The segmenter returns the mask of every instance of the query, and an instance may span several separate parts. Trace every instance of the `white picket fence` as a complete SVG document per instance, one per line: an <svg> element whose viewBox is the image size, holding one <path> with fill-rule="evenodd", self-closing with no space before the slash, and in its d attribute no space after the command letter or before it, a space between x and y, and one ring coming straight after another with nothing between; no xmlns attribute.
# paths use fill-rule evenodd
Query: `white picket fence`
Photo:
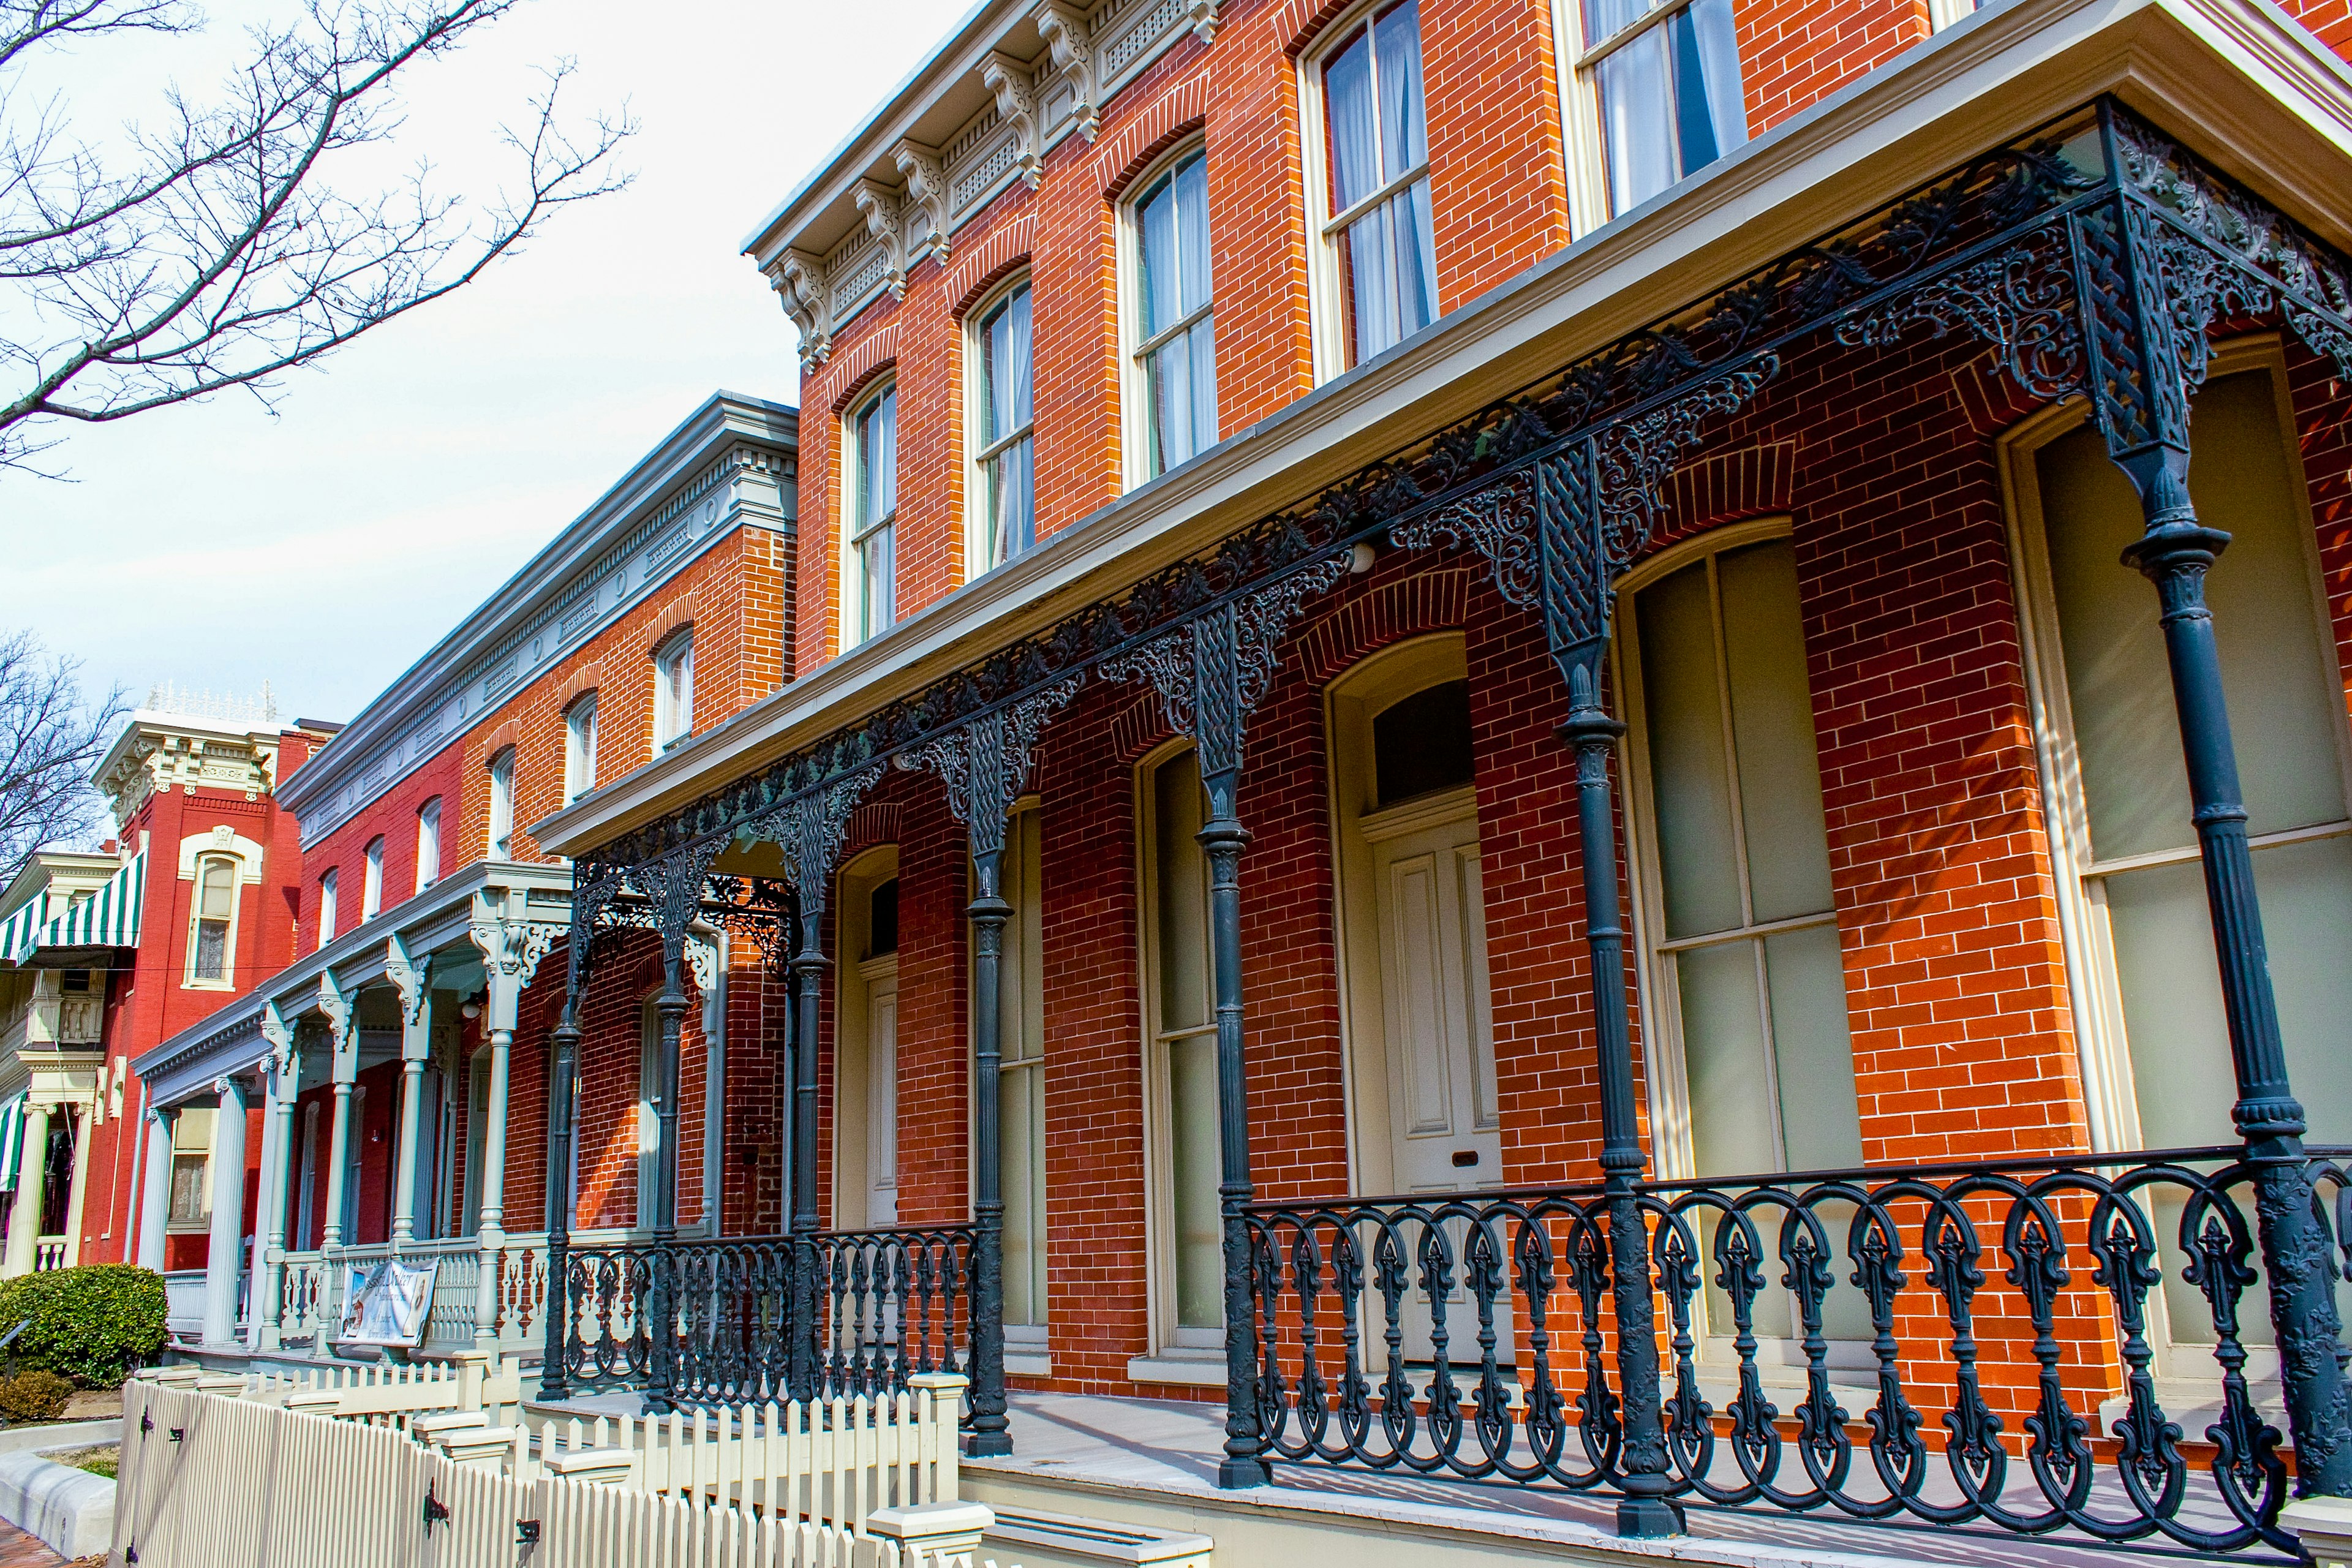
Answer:
<svg viewBox="0 0 2352 1568"><path fill-rule="evenodd" d="M127 1385L111 1568L971 1568L971 1562L866 1532L835 1502L819 1517L803 1517L801 1508L850 1496L910 1502L952 1500L954 1472L933 1460L885 1467L878 1438L865 1444L869 1479L851 1481L814 1468L819 1458L859 1449L855 1407L765 1410L695 1423L581 1422L578 1444L560 1419L515 1427L514 1446L488 1444L488 1457L462 1460L394 1426L289 1409L276 1388L253 1387L238 1397L141 1377ZM606 1453L629 1455L623 1485L567 1479L543 1461L569 1448L593 1457L588 1439L602 1433ZM921 1426L933 1389L898 1402L888 1426ZM946 1453L952 1453L953 1391L947 1391ZM828 1456L825 1433L843 1435Z"/></svg>
<svg viewBox="0 0 2352 1568"><path fill-rule="evenodd" d="M142 1379L205 1392L237 1394L326 1415L362 1419L405 1428L415 1415L447 1411L482 1411L488 1419L520 1408L522 1392L520 1367L503 1357L494 1366L486 1356L467 1352L445 1363L328 1363L295 1371L268 1368L236 1373L208 1373L195 1367L179 1366L142 1374Z"/></svg>

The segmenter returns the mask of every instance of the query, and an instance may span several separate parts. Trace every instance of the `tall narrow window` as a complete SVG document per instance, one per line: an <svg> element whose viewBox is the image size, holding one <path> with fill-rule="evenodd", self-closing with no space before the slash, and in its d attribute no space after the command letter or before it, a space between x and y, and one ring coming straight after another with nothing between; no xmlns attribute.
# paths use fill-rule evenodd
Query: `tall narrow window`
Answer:
<svg viewBox="0 0 2352 1568"><path fill-rule="evenodd" d="M566 712L565 797L567 804L593 789L596 783L597 697L592 692L577 700Z"/></svg>
<svg viewBox="0 0 2352 1568"><path fill-rule="evenodd" d="M511 857L514 822L514 792L516 756L514 749L509 747L498 753L488 767L489 796L488 824L488 857L493 859L505 860Z"/></svg>
<svg viewBox="0 0 2352 1568"><path fill-rule="evenodd" d="M441 800L436 797L425 802L418 810L417 822L415 889L420 893L436 882L440 875L441 847L440 843L441 816Z"/></svg>
<svg viewBox="0 0 2352 1568"><path fill-rule="evenodd" d="M369 841L363 853L363 882L361 918L363 921L374 918L382 910L385 840L380 836Z"/></svg>
<svg viewBox="0 0 2352 1568"><path fill-rule="evenodd" d="M1181 464L1215 443L1218 437L1212 265L1210 253L1205 152L1195 149L1148 185L1136 204L1133 216L1138 258L1135 356L1143 416L1141 478L1147 479Z"/></svg>
<svg viewBox="0 0 2352 1568"><path fill-rule="evenodd" d="M1862 1159L1845 996L1792 549L1782 538L1709 553L1633 595L1656 918L1647 922L1658 1012L1680 1044L1691 1168L1702 1175L1849 1167Z"/></svg>
<svg viewBox="0 0 2352 1568"><path fill-rule="evenodd" d="M1211 994L1207 861L1196 837L1202 825L1203 794L1195 753L1188 750L1153 766L1145 776L1144 849L1150 903L1146 930L1148 1053L1154 1108L1151 1144L1156 1227L1161 1238L1155 1262L1160 1343L1168 1347L1208 1349L1223 1343L1223 1269L1219 1204L1219 1110L1214 1011Z"/></svg>
<svg viewBox="0 0 2352 1568"><path fill-rule="evenodd" d="M850 421L849 503L845 511L845 548L843 570L843 646L846 649L877 635L895 623L896 396L894 387L886 387L862 405Z"/></svg>
<svg viewBox="0 0 2352 1568"><path fill-rule="evenodd" d="M1597 101L1610 215L1626 212L1743 144L1749 138L1731 0L1582 0L1583 57L1579 66Z"/></svg>
<svg viewBox="0 0 2352 1568"><path fill-rule="evenodd" d="M1002 863L1002 894L1013 908L1003 937L999 994L1001 1184L1004 1205L1003 1235L1004 1320L1010 1340L1042 1346L1047 1316L1045 1044L1043 1013L1039 810L1017 810L1009 820Z"/></svg>
<svg viewBox="0 0 2352 1568"><path fill-rule="evenodd" d="M675 634L661 645L655 656L655 721L654 742L656 752L692 733L694 722L693 640L690 629Z"/></svg>
<svg viewBox="0 0 2352 1568"><path fill-rule="evenodd" d="M656 998L648 996L641 1007L641 1043L638 1094L635 1112L637 1153L635 1224L642 1230L656 1224L655 1203L661 1165L661 1092L664 1081L661 1020Z"/></svg>
<svg viewBox="0 0 2352 1568"><path fill-rule="evenodd" d="M1031 547L1035 536L1034 468L1034 368L1031 289L1024 280L984 313L976 331L977 367L977 459L981 486L974 572L984 572Z"/></svg>
<svg viewBox="0 0 2352 1568"><path fill-rule="evenodd" d="M1336 254L1341 344L1348 365L1375 355L1433 321L1437 307L1417 0L1406 0L1345 31L1322 66L1330 216L1322 232Z"/></svg>
<svg viewBox="0 0 2352 1568"><path fill-rule="evenodd" d="M198 861L190 952L189 979L206 984L226 984L231 978L236 905L237 860L226 857L210 855Z"/></svg>
<svg viewBox="0 0 2352 1568"><path fill-rule="evenodd" d="M320 883L319 930L319 946L323 949L338 932L338 871L331 868L322 873Z"/></svg>

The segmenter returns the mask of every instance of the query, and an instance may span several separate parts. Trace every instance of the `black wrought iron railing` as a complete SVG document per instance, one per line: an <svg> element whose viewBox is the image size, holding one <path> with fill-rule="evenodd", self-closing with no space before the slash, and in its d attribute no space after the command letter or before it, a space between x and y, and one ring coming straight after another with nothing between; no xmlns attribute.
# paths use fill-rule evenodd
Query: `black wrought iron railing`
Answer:
<svg viewBox="0 0 2352 1568"><path fill-rule="evenodd" d="M1649 1362L1673 1495L1685 1503L2226 1551L2296 1548L2275 1522L2290 1478L2253 1205L2256 1172L2237 1149L1638 1184L1641 1263L1661 1312ZM1245 1207L1259 1365L1254 1404L1265 1458L1622 1493L1631 1389L1616 1335L1611 1196L1599 1186ZM2308 1162L2339 1299L2352 1272L2352 1151L2325 1150Z"/></svg>
<svg viewBox="0 0 2352 1568"><path fill-rule="evenodd" d="M553 1397L622 1388L644 1390L654 1405L883 1395L901 1391L917 1373L972 1371L976 1226L954 1225L711 1240L645 1240L566 1247L558 1266L563 1288L548 1321L550 1364L562 1372L542 1384ZM794 1285L803 1247L808 1259L806 1300Z"/></svg>

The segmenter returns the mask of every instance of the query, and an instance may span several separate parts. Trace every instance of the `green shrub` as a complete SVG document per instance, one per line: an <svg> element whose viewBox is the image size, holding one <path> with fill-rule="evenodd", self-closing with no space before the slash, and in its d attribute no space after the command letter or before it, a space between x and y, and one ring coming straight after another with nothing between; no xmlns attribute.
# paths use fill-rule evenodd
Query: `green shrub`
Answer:
<svg viewBox="0 0 2352 1568"><path fill-rule="evenodd" d="M86 1386L119 1387L131 1370L157 1355L166 1338L166 1292L160 1274L131 1265L91 1265L21 1276L0 1284L0 1334L25 1321L27 1325L8 1351L21 1364L57 1373Z"/></svg>
<svg viewBox="0 0 2352 1568"><path fill-rule="evenodd" d="M47 1371L33 1368L0 1384L0 1418L12 1424L54 1420L63 1414L74 1385L66 1378Z"/></svg>

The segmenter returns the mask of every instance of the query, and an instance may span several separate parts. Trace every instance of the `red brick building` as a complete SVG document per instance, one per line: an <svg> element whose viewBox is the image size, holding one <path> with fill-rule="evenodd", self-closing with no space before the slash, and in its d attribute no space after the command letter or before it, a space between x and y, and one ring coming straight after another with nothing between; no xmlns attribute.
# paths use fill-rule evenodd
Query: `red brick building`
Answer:
<svg viewBox="0 0 2352 1568"><path fill-rule="evenodd" d="M793 680L739 716L538 824L539 842L575 858L574 921L664 931L797 904L793 1230L653 1344L656 1399L853 1385L935 1356L934 1309L976 1377L974 1452L1005 1450L993 1342L1015 1392L1224 1398L1221 1482L1249 1487L1278 1458L1604 1487L1631 1533L1674 1528L1669 1492L1756 1500L1729 1447L1846 1465L1877 1427L1957 1474L2077 1407L2082 1485L2118 1442L2249 1493L2204 1429L2159 1440L2167 1405L2293 1435L2305 1487L2350 1488L2332 1271L2278 1278L2259 1313L2189 1255L2231 1246L2217 1194L2265 1192L2241 1259L2327 1248L2343 1167L2305 1151L2351 1137L2340 948L2352 921L2352 776L2341 538L2352 340L2346 18L2242 5L1930 6L1132 4L983 5L748 241L803 334ZM594 1268L680 1252L583 1243L554 1392L614 1381ZM729 1337L740 1290L792 1292L802 1314L751 1349ZM604 1071L591 1016L553 1037L557 1073ZM2233 1549L2273 1527L2274 1496L2197 1540ZM2124 1506L2137 1535L2179 1523L2172 1495ZM550 1135L594 1159L601 1131L558 1110ZM1977 1286L1954 1261L1961 1215L1984 1230ZM1949 1522L1937 1515L1894 1479L1882 1511ZM2254 1392L2214 1392L2242 1351Z"/></svg>

